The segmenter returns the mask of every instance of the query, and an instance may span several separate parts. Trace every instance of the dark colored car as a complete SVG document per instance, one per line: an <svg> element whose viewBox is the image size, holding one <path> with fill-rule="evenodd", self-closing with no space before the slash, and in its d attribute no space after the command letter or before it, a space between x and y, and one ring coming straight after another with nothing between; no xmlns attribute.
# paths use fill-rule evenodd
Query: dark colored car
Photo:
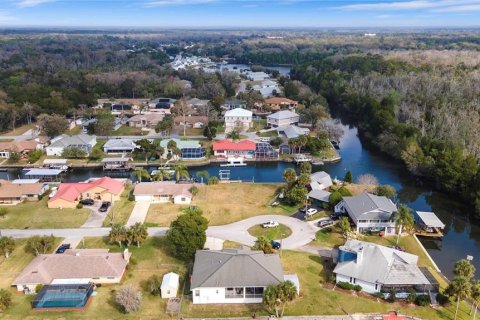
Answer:
<svg viewBox="0 0 480 320"><path fill-rule="evenodd" d="M305 206L299 209L299 211L303 213L304 213L310 208L307 206Z"/></svg>
<svg viewBox="0 0 480 320"><path fill-rule="evenodd" d="M99 209L100 212L106 212L110 206L112 204L108 201L102 203L100 208Z"/></svg>
<svg viewBox="0 0 480 320"><path fill-rule="evenodd" d="M80 200L80 203L83 205L89 206L94 205L94 200L90 199L82 199L84 200Z"/></svg>
<svg viewBox="0 0 480 320"><path fill-rule="evenodd" d="M323 227L329 226L334 224L334 221L330 219L326 220L322 220L317 223L318 227L322 228Z"/></svg>
<svg viewBox="0 0 480 320"><path fill-rule="evenodd" d="M271 243L273 249L278 250L281 248L281 243L277 241L272 240Z"/></svg>
<svg viewBox="0 0 480 320"><path fill-rule="evenodd" d="M69 244L63 244L56 250L56 254L63 254L66 250L71 248L71 245Z"/></svg>

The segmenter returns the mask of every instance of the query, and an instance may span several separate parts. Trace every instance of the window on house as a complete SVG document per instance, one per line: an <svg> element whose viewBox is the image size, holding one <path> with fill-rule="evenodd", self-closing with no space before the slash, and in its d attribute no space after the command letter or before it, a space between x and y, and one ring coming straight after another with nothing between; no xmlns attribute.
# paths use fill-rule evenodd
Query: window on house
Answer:
<svg viewBox="0 0 480 320"><path fill-rule="evenodd" d="M378 290L378 284L375 284L375 290Z"/></svg>
<svg viewBox="0 0 480 320"><path fill-rule="evenodd" d="M195 290L195 296L198 297L200 296L200 290Z"/></svg>
<svg viewBox="0 0 480 320"><path fill-rule="evenodd" d="M242 298L243 298L243 294L244 288L242 287L238 287L234 288L233 287L229 288L226 288L225 294L225 298L229 299Z"/></svg>

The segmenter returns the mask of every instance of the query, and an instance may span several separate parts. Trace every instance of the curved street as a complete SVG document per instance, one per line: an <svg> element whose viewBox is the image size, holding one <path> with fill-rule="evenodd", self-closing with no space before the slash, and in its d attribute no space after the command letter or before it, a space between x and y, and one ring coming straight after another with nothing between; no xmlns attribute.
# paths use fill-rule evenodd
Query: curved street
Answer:
<svg viewBox="0 0 480 320"><path fill-rule="evenodd" d="M249 234L247 230L251 227L265 222L270 220L274 220L288 227L292 230L292 234L288 237L282 240L282 247L286 249L296 249L306 245L315 239L315 232L319 229L315 227L314 222L305 222L298 219L286 216L276 215L260 215L237 222L220 226L210 226L207 230L207 236L220 239L233 241L250 246L254 245L255 238ZM70 228L68 229L6 229L0 230L1 236L10 236L14 238L27 238L36 235L51 235L64 238L96 237L107 236L111 228ZM152 227L147 229L150 236L164 236L168 230L168 227Z"/></svg>

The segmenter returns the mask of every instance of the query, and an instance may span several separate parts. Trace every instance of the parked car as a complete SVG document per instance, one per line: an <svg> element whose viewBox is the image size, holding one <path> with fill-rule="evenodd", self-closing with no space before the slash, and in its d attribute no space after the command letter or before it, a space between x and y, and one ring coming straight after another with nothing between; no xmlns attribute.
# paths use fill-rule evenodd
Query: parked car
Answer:
<svg viewBox="0 0 480 320"><path fill-rule="evenodd" d="M279 223L276 221L269 221L262 224L263 229L264 228L273 228L279 226Z"/></svg>
<svg viewBox="0 0 480 320"><path fill-rule="evenodd" d="M92 199L82 199L84 200L80 200L80 203L83 205L89 206L94 205L94 200Z"/></svg>
<svg viewBox="0 0 480 320"><path fill-rule="evenodd" d="M53 198L57 192L58 188L56 187L52 187L49 194L49 198Z"/></svg>
<svg viewBox="0 0 480 320"><path fill-rule="evenodd" d="M317 226L321 228L335 224L333 223L335 222L331 219L325 219L327 220L322 220L318 221Z"/></svg>
<svg viewBox="0 0 480 320"><path fill-rule="evenodd" d="M71 245L67 243L68 244L64 244L60 245L56 251L56 254L63 254L66 250L71 248Z"/></svg>
<svg viewBox="0 0 480 320"><path fill-rule="evenodd" d="M271 244L273 249L277 250L281 249L281 243L277 241L273 240L272 239Z"/></svg>
<svg viewBox="0 0 480 320"><path fill-rule="evenodd" d="M306 210L305 215L305 219L311 216L312 216L318 212L318 210L314 208L308 208L310 209Z"/></svg>
<svg viewBox="0 0 480 320"><path fill-rule="evenodd" d="M104 202L102 202L101 207L99 209L100 212L106 212L110 206L112 204L108 201Z"/></svg>

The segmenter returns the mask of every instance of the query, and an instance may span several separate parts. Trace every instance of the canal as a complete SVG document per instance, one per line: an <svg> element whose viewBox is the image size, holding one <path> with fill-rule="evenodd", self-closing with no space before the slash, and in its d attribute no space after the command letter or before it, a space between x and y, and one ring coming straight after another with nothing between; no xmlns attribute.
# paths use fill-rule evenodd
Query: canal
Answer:
<svg viewBox="0 0 480 320"><path fill-rule="evenodd" d="M314 167L314 170L324 170L334 177L342 179L348 170L352 171L354 179L360 175L368 173L375 175L381 184L390 184L398 191L397 201L406 204L415 210L435 212L445 224L444 236L442 240L421 240L425 247L444 274L450 278L454 262L469 255L474 257L473 261L477 269L480 270L480 228L477 222L470 220L468 204L463 205L456 200L456 196L444 194L434 191L430 187L419 185L401 164L377 152L365 148L358 137L356 128L344 126L344 135L340 143L340 153L342 160L336 163L326 164L320 167ZM279 163L263 163L249 164L245 167L224 168L214 164L206 166L194 167L189 169L190 175L195 176L198 171L207 170L211 175L219 176L219 171L227 168L230 172L230 179L259 182L282 182L282 173L287 168L296 166L291 163L277 162ZM64 181L83 181L91 177L97 177L105 175L100 167L95 169L74 169L68 175ZM16 171L0 172L0 178L16 179L23 176L21 169ZM128 172L127 176L134 177Z"/></svg>

